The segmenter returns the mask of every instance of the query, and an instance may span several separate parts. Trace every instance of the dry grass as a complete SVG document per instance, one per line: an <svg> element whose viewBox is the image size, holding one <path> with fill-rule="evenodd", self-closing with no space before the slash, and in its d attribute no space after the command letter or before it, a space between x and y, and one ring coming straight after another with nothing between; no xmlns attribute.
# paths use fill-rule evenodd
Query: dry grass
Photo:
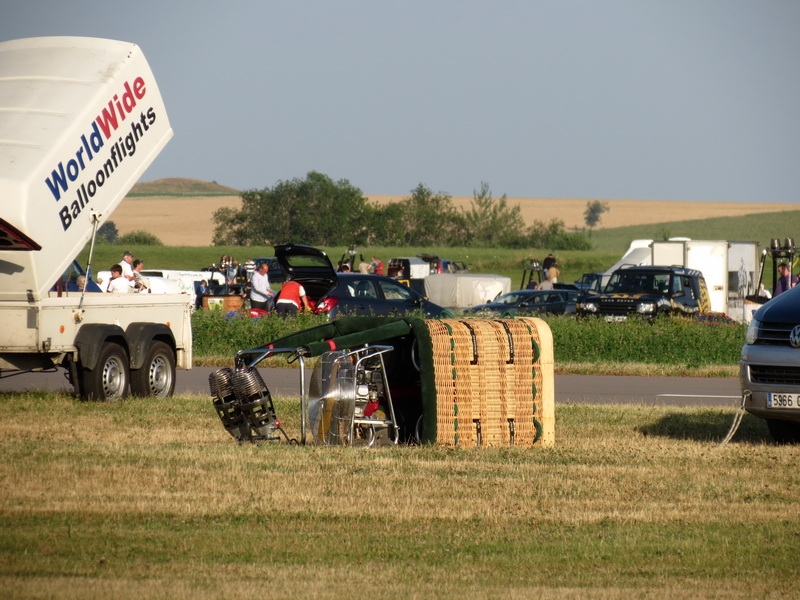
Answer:
<svg viewBox="0 0 800 600"><path fill-rule="evenodd" d="M149 231L168 246L211 246L214 227L211 219L214 211L221 207L240 208L241 204L238 195L205 197L163 196L127 197L110 217L122 235L138 230ZM797 210L797 205L775 203L691 202L639 200L607 200L610 210L602 215L601 227L610 228L632 225L665 223L685 220ZM555 218L563 220L567 228L585 226L584 213L588 199L528 198L524 199L509 199L509 205L519 205L526 224L530 225L536 220L547 222ZM402 196L370 195L368 200L378 203L402 200ZM472 197L454 197L455 206L469 208Z"/></svg>
<svg viewBox="0 0 800 600"><path fill-rule="evenodd" d="M222 427L206 397L179 397L169 401L132 400L114 404L81 403L65 396L5 396L0 406L1 483L4 491L0 514L0 580L11 597L217 598L298 597L336 598L364 594L410 598L576 597L786 597L795 594L794 564L800 531L799 481L795 472L800 448L769 445L762 422L747 417L733 444L717 447L732 421L733 411L643 407L557 407L556 447L551 450L497 449L487 451L405 447L367 450L302 447L274 444L238 446ZM298 434L297 399L276 399L290 436Z"/></svg>

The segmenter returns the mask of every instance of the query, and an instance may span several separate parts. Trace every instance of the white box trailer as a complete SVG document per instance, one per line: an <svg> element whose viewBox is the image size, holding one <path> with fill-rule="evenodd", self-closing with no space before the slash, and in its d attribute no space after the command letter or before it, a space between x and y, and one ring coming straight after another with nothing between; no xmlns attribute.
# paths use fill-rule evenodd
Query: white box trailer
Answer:
<svg viewBox="0 0 800 600"><path fill-rule="evenodd" d="M85 398L116 399L126 394L171 396L175 385L175 369L192 367L191 301L188 295L107 294L70 291L74 260L173 135L156 81L139 47L131 43L93 38L46 37L0 42L0 190L2 194L0 230L0 376L11 370L41 370L64 367L78 395Z"/></svg>
<svg viewBox="0 0 800 600"><path fill-rule="evenodd" d="M442 273L431 275L424 280L425 294L429 300L446 308L466 308L490 302L500 295L510 292L511 282L510 277L490 274L460 274Z"/></svg>

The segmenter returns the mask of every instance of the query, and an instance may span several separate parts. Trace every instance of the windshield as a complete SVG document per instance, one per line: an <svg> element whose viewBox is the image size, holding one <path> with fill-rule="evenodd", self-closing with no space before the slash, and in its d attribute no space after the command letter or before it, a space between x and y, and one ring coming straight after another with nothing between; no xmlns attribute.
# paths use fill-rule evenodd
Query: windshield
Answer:
<svg viewBox="0 0 800 600"><path fill-rule="evenodd" d="M644 293L651 294L655 293L660 294L668 294L670 287L670 273L636 272L622 270L614 273L611 278L604 291L607 293L615 293L638 294Z"/></svg>

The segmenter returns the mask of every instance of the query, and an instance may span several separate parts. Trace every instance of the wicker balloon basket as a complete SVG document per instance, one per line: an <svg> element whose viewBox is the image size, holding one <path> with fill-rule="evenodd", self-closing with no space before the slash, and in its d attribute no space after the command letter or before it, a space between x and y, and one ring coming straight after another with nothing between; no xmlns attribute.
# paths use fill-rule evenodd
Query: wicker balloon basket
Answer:
<svg viewBox="0 0 800 600"><path fill-rule="evenodd" d="M451 447L539 446L552 447L555 441L553 346L551 330L543 320L532 318L510 319L449 319L424 321L430 333L432 363L435 385L436 444Z"/></svg>

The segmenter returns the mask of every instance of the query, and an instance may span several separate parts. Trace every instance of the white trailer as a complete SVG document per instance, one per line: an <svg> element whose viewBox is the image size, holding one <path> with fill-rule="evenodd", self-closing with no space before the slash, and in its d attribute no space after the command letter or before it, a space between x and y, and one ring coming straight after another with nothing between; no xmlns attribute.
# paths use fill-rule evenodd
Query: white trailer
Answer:
<svg viewBox="0 0 800 600"><path fill-rule="evenodd" d="M173 135L156 81L139 47L133 43L80 37L43 37L0 42L0 188L3 200L0 222L0 377L24 370L41 371L64 367L79 397L116 400L130 392L136 395L170 396L175 389L175 368L192 368L191 299L187 294L112 294L80 292L75 288L73 262Z"/></svg>

